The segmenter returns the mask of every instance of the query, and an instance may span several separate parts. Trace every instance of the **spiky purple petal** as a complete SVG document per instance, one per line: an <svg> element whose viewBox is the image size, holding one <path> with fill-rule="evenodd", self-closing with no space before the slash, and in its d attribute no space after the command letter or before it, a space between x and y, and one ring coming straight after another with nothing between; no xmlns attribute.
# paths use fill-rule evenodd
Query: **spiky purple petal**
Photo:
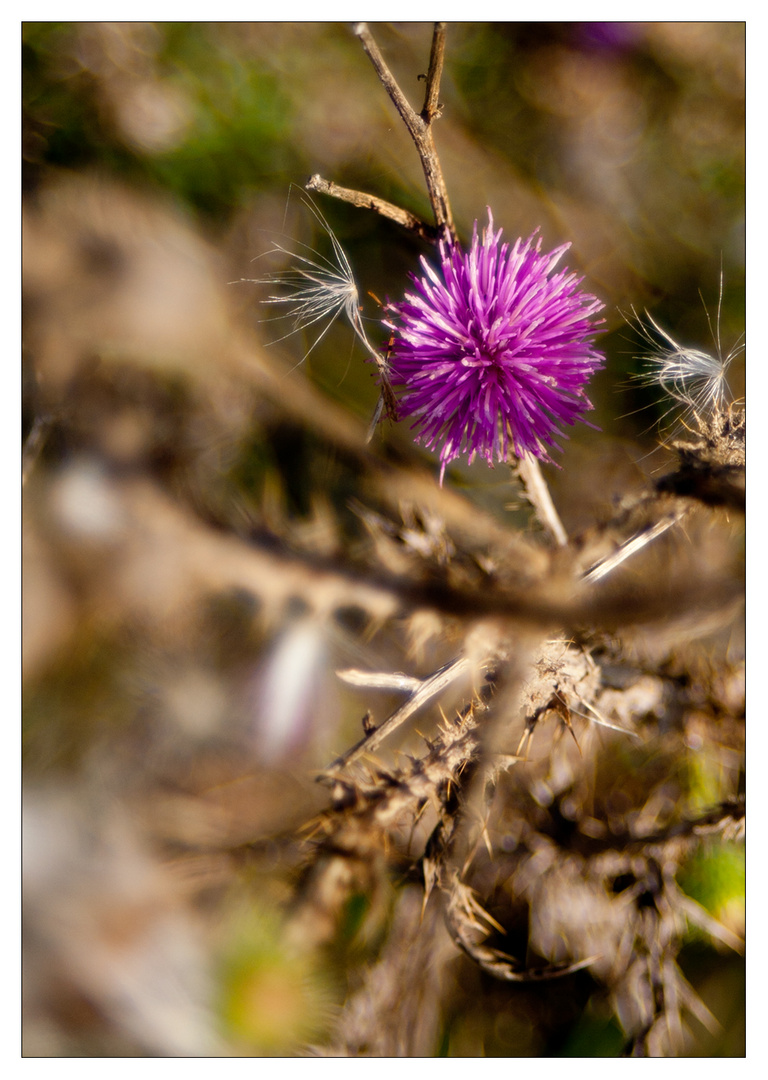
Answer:
<svg viewBox="0 0 768 1080"><path fill-rule="evenodd" d="M581 278L555 267L570 244L540 255L541 239L534 235L511 245L501 243L502 229L495 233L489 207L489 223L479 240L476 221L469 252L456 245L440 243L441 275L422 257L424 277L411 276L416 291L408 292L401 303L390 306L396 322L387 324L396 332L391 354L391 380L398 394L400 416L413 416L418 439L430 449L440 447L441 481L447 464L465 452L470 463L478 453L490 463L506 461L510 450L517 456L532 455L548 461L547 447L559 448L555 440L563 435L558 425L572 424L592 407L583 387L605 359L591 344L600 322L594 318L604 305L595 297L580 290Z"/></svg>

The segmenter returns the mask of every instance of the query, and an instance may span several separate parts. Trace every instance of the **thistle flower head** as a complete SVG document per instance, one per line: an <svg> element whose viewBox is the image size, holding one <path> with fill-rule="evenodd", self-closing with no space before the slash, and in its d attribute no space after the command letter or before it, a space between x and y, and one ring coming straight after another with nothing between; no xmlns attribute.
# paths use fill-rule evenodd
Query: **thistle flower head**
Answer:
<svg viewBox="0 0 768 1080"><path fill-rule="evenodd" d="M593 317L604 307L597 298L580 290L581 278L555 268L569 244L543 255L537 234L513 244L501 243L502 231L494 232L492 214L488 208L489 223L480 239L476 224L469 251L441 242L439 273L422 257L423 277L412 276L414 288L401 303L389 306L395 320L386 324L395 332L390 361L391 380L399 396L399 415L413 417L418 439L431 449L440 448L441 483L447 464L465 452L470 462L479 454L490 464L506 461L509 453L549 460L548 447L557 447L561 424L572 424L592 407L583 388L593 372L602 366L605 358L591 346L600 322Z"/></svg>

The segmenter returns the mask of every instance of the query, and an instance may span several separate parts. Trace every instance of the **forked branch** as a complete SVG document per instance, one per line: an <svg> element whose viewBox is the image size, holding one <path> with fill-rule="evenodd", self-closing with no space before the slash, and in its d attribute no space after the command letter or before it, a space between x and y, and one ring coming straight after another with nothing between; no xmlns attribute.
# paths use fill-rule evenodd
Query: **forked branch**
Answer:
<svg viewBox="0 0 768 1080"><path fill-rule="evenodd" d="M455 242L457 238L444 178L435 147L431 123L439 114L439 87L443 64L445 41L445 24L437 23L434 30L425 102L421 115L417 114L407 100L387 65L366 23L360 23L355 26L355 30L381 81L403 120L415 144L420 157L438 231L441 236Z"/></svg>
<svg viewBox="0 0 768 1080"><path fill-rule="evenodd" d="M443 238L455 242L457 238L444 178L432 135L431 122L440 115L439 93L445 46L445 23L435 24L426 84L425 102L421 114L416 113L406 98L387 65L366 23L358 23L355 30L383 85L395 105L415 144L420 157L435 220L435 227L429 226L412 213L376 196L337 185L315 174L308 180L307 188L335 197L359 207L373 210L432 243Z"/></svg>

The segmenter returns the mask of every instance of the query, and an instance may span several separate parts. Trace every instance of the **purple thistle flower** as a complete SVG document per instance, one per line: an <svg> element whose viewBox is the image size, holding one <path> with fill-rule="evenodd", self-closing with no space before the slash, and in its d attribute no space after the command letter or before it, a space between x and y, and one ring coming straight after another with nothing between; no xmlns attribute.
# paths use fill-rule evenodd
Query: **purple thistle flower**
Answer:
<svg viewBox="0 0 768 1080"><path fill-rule="evenodd" d="M564 270L552 273L569 244L540 255L541 239L534 234L527 240L501 244L502 230L494 233L492 213L488 207L489 223L480 241L476 221L470 251L441 241L440 248L442 278L422 256L425 277L410 275L417 291L407 293L401 303L389 306L397 323L385 323L395 332L390 359L392 383L399 397L399 415L416 417L417 439L433 450L440 444L441 484L447 463L467 452L470 464L478 453L492 464L506 461L510 448L518 458L529 454L549 462L547 447L560 448L554 439L564 436L557 425L572 424L592 407L583 387L591 376L605 361L591 345L601 321L593 318L604 306L597 298L578 289L582 279Z"/></svg>

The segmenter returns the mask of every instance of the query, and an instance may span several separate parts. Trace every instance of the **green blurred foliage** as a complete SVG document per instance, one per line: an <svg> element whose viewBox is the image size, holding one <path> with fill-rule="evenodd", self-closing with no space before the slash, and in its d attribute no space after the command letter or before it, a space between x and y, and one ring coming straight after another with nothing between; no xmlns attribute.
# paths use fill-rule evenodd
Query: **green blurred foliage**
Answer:
<svg viewBox="0 0 768 1080"><path fill-rule="evenodd" d="M219 1016L226 1036L234 1041L237 1053L262 1056L283 1056L321 1036L330 1019L330 1006L333 1000L332 986L327 976L316 962L298 950L294 951L284 945L282 921L277 913L262 906L255 909L251 900L249 913L233 916L224 934L225 941L219 963Z"/></svg>
<svg viewBox="0 0 768 1080"><path fill-rule="evenodd" d="M290 137L290 104L275 73L253 64L203 24L163 24L132 32L116 29L115 42L127 54L123 69L108 70L100 45L109 57L109 42L88 42L87 27L62 24L26 24L24 31L24 114L30 165L75 168L96 166L137 182L150 183L165 190L214 222L224 223L235 210L276 176L291 175L299 168ZM121 94L123 78L137 96L137 112L145 108L145 125L123 127L103 92Z"/></svg>
<svg viewBox="0 0 768 1080"><path fill-rule="evenodd" d="M744 932L745 884L746 878L745 849L743 844L725 843L705 844L693 854L678 877L682 889L721 922L740 934ZM705 935L696 927L690 927L692 939L705 940Z"/></svg>

